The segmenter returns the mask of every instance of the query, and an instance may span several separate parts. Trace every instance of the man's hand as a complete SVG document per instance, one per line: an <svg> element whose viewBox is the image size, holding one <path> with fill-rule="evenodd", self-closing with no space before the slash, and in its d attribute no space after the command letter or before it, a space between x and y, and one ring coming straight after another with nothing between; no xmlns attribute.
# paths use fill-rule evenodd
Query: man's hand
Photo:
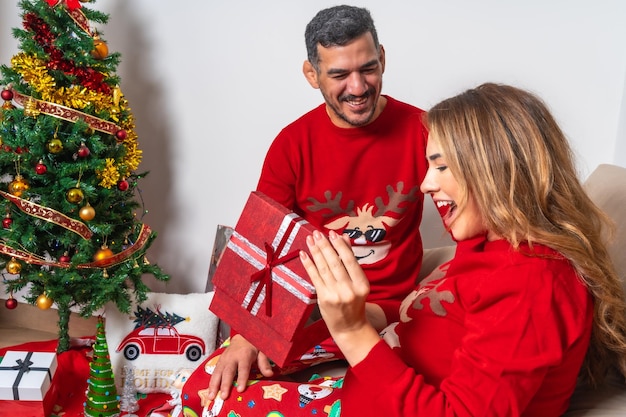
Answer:
<svg viewBox="0 0 626 417"><path fill-rule="evenodd" d="M256 348L241 335L236 335L231 338L230 344L221 355L212 374L209 386L209 392L208 397L211 401L215 399L219 392L223 400L228 399L233 382L236 378L238 392L243 392L246 388L252 367L255 362L262 375L266 377L271 377L273 373L268 357Z"/></svg>

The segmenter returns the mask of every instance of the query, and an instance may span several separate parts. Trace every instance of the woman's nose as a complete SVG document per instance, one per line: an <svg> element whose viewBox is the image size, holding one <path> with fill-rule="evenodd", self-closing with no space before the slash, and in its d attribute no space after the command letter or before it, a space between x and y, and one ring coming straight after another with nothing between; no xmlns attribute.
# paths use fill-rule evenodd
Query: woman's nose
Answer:
<svg viewBox="0 0 626 417"><path fill-rule="evenodd" d="M432 169L428 169L428 170L424 179L420 186L420 188L421 192L425 194L432 193L438 190L440 188L439 187L435 180L434 182Z"/></svg>

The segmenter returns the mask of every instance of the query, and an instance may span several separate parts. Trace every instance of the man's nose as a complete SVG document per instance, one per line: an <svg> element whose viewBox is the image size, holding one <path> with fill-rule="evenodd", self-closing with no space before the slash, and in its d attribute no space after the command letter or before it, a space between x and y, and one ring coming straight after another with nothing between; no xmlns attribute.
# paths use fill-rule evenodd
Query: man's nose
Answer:
<svg viewBox="0 0 626 417"><path fill-rule="evenodd" d="M354 72L349 75L347 82L348 84L348 93L352 95L359 96L363 95L368 89L367 81L364 75L358 72Z"/></svg>

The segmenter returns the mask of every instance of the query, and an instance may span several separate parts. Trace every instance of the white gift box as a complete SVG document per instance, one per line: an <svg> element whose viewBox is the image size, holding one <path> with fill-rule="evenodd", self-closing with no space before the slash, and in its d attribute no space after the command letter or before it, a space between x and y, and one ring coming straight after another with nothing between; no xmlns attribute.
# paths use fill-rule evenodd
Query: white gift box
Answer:
<svg viewBox="0 0 626 417"><path fill-rule="evenodd" d="M0 400L42 401L50 387L52 379L57 369L57 353L45 352L7 351L0 364Z"/></svg>

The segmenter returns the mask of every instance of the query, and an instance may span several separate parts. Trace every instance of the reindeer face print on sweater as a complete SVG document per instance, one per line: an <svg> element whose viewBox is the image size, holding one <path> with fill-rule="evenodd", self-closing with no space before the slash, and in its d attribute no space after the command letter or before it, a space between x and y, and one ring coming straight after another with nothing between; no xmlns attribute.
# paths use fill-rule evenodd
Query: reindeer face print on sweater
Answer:
<svg viewBox="0 0 626 417"><path fill-rule="evenodd" d="M387 185L387 198L377 197L373 203L367 203L355 208L355 202L351 200L342 205L342 193L338 192L334 197L331 191L324 192L325 201L309 198L312 204L307 207L310 212L325 211L324 215L332 220L324 224L325 228L347 235L351 240L352 248L360 264L365 265L372 264L385 258L391 249L392 243L386 238L389 231L403 219L403 215L409 204L418 201L419 186L415 186L411 189L404 191L404 182L398 182L395 187ZM418 229L416 224L416 234Z"/></svg>

